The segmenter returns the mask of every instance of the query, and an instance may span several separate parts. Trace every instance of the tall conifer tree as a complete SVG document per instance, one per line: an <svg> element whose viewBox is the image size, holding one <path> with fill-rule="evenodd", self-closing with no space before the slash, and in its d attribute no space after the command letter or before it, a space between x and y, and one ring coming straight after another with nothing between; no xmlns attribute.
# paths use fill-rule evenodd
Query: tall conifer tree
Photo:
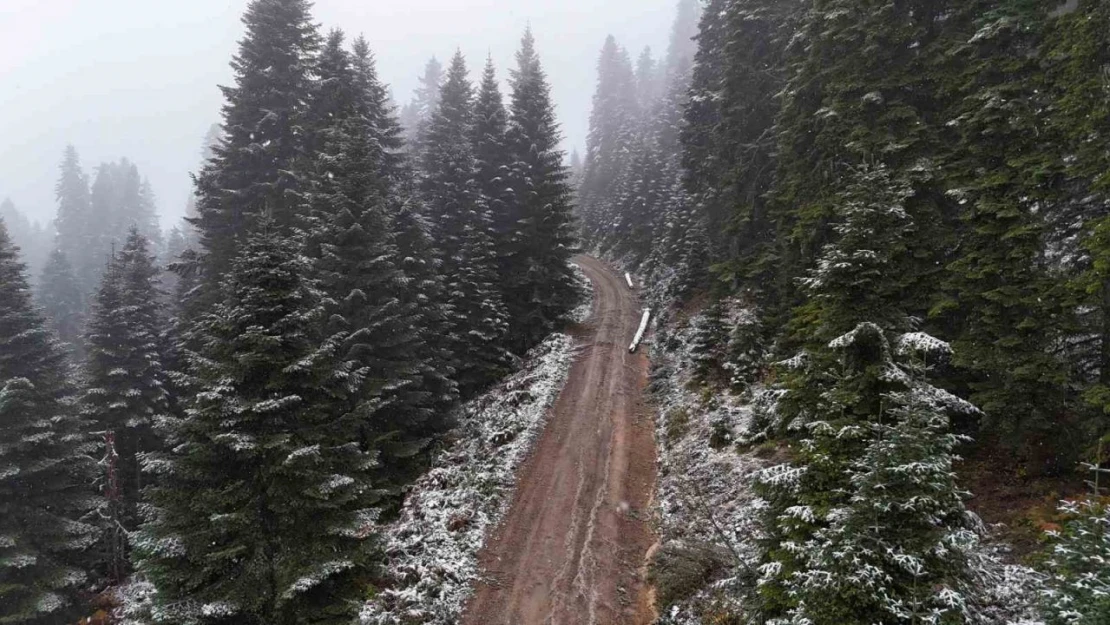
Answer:
<svg viewBox="0 0 1110 625"><path fill-rule="evenodd" d="M549 87L536 50L534 36L529 28L516 55L517 65L511 76L512 89L508 143L513 160L510 169L510 180L515 193L514 206L516 229L507 253L510 273L502 277L506 285L506 304L512 328L511 344L521 352L542 340L573 307L576 297L574 277L569 261L577 246L574 236L574 221L571 211L572 192L569 187L564 155L559 146L560 135L551 100Z"/></svg>
<svg viewBox="0 0 1110 625"><path fill-rule="evenodd" d="M367 371L344 358L339 342L322 339L320 328L328 312L296 247L273 225L263 222L239 252L212 311L197 320L204 338L198 352L186 352L193 387L202 390L186 399L186 418L166 421L165 431L171 450L148 457L144 467L158 479L148 493L154 517L143 526L136 543L141 569L157 586L155 622L179 623L275 625L349 623L356 616L371 562L367 531L380 495L369 477L378 459L373 442L362 438L365 413L350 410L349 398L362 385Z"/></svg>
<svg viewBox="0 0 1110 625"><path fill-rule="evenodd" d="M299 195L303 190L294 172L304 150L303 136L298 129L306 114L306 101L312 79L313 64L320 37L312 20L309 0L251 0L243 17L246 33L231 64L235 76L233 85L221 88L224 95L222 138L212 149L213 154L197 178L197 206L199 215L196 222L207 258L204 267L207 281L214 287L234 256L238 243L251 231L258 220L268 216L281 228L292 228L296 223L296 210L303 203Z"/></svg>
<svg viewBox="0 0 1110 625"><path fill-rule="evenodd" d="M86 435L87 429L72 409L72 391L63 353L32 306L30 288L4 223L0 220L0 442L0 622L27 625L49 625L74 621L84 614L80 594L90 581L86 568L91 559L86 552L97 540L97 529L86 517L97 505L91 489L94 465Z"/></svg>
<svg viewBox="0 0 1110 625"><path fill-rule="evenodd" d="M476 178L477 168L472 142L473 130L473 88L469 81L464 58L460 51L453 58L440 94L440 101L428 124L422 161L421 191L452 315L452 350L455 354L457 377L461 391L468 394L480 389L503 373L507 364L507 356L502 346L508 327L501 294L495 286L497 263L489 214Z"/></svg>

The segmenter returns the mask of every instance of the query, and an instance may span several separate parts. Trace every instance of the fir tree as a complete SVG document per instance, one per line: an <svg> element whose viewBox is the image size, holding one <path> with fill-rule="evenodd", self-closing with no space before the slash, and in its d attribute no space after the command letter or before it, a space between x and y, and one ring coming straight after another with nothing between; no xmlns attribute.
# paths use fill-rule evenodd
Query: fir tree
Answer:
<svg viewBox="0 0 1110 625"><path fill-rule="evenodd" d="M1042 20L1045 8L1022 2L1004 2L981 23L980 34L955 51L966 59L963 71L976 79L974 88L960 93L950 114L956 129L956 146L946 165L947 193L960 203L960 253L949 266L942 294L932 313L955 326L955 364L960 368L971 399L985 411L985 434L1022 454L1027 467L1037 473L1062 470L1075 457L1076 445L1045 450L1046 440L1062 441L1059 425L1068 412L1066 369L1051 348L1058 338L1067 299L1060 283L1051 276L1044 261L1045 223L1041 204L1056 201L1059 163L1040 131L1046 124L1040 71L1035 54L1037 29L1025 27Z"/></svg>
<svg viewBox="0 0 1110 625"><path fill-rule="evenodd" d="M616 205L620 179L630 165L627 161L627 155L634 138L637 105L636 82L630 60L626 51L618 45L614 37L608 36L598 59L598 81L593 100L582 183L578 192L580 205L579 212L587 229L599 232L587 232L591 239L598 239L621 215ZM611 239L619 239L621 233L611 233Z"/></svg>
<svg viewBox="0 0 1110 625"><path fill-rule="evenodd" d="M507 143L508 113L505 108L492 59L487 59L474 105L473 148L477 171L476 178L482 201L489 211L499 275L506 275L508 268L506 252L509 248L516 229L513 191L510 185L509 173L512 162Z"/></svg>
<svg viewBox="0 0 1110 625"><path fill-rule="evenodd" d="M404 129L405 144L411 153L417 156L422 153L423 147L422 142L432 115L438 105L443 78L443 66L434 55L425 65L424 72L420 78L412 100L402 109L400 121Z"/></svg>
<svg viewBox="0 0 1110 625"><path fill-rule="evenodd" d="M55 228L57 232L57 248L68 258L78 274L78 284L82 289L82 297L86 296L96 283L94 278L91 282L86 272L103 264L103 259L94 258L93 232L90 228L91 199L88 179L82 168L77 151L70 144L65 150L55 191L58 206L55 221Z"/></svg>
<svg viewBox="0 0 1110 625"><path fill-rule="evenodd" d="M301 184L294 173L304 148L298 128L304 117L314 57L319 45L319 36L310 16L310 3L306 0L251 0L243 17L246 33L231 64L235 76L234 85L221 88L226 101L223 108L222 137L197 179L197 207L199 215L195 222L207 257L204 265L206 278L213 287L234 257L238 241L244 238L261 218L271 216L279 227L290 228L296 224L295 210L301 205Z"/></svg>
<svg viewBox="0 0 1110 625"><path fill-rule="evenodd" d="M467 396L499 377L506 370L507 356L502 346L508 327L500 292L495 288L497 263L489 215L476 179L477 167L472 145L473 127L473 89L468 79L465 61L460 52L453 58L440 94L440 101L427 126L422 164L421 190L427 215L452 316L453 351L457 361L456 369L460 390Z"/></svg>
<svg viewBox="0 0 1110 625"><path fill-rule="evenodd" d="M64 252L60 249L54 249L40 279L37 295L37 302L45 314L49 325L55 336L70 350L79 352L83 348L82 337L84 325L84 306L82 292L75 275L73 268Z"/></svg>
<svg viewBox="0 0 1110 625"><path fill-rule="evenodd" d="M541 67L532 34L529 29L524 36L511 79L512 91L508 144L513 159L509 178L515 195L514 210L517 227L507 253L510 273L502 276L505 286L505 302L512 330L510 343L519 354L537 343L556 326L572 308L576 299L576 289L569 261L576 247L573 235L574 222L571 212L571 191L567 183L564 155L558 147L560 137L545 73Z"/></svg>
<svg viewBox="0 0 1110 625"><path fill-rule="evenodd" d="M371 138L381 152L378 179L390 192L383 192L387 201L397 203L406 194L411 183L411 173L405 152L404 130L396 114L396 107L390 99L388 89L380 80L374 57L366 40L361 36L355 39L352 48L352 62L356 81L364 93L371 131Z"/></svg>
<svg viewBox="0 0 1110 625"><path fill-rule="evenodd" d="M87 522L86 516L97 504L90 491L94 468L83 424L74 413L63 352L48 333L43 319L34 311L24 271L4 224L0 221L0 441L0 571L0 623L43 625L74 621L83 614L80 594L90 581L85 567L90 560L86 552L98 539L95 526Z"/></svg>
<svg viewBox="0 0 1110 625"><path fill-rule="evenodd" d="M376 136L377 121L386 116L380 109L373 67L365 47L352 58L343 53L341 32L331 33L321 58L321 83L335 83L335 89L322 93L331 104L325 125L318 127L318 164L312 188L310 213L312 226L309 249L322 291L327 297L329 341L336 342L341 358L357 363L365 372L363 384L350 397L352 411L364 415L364 437L380 445L383 458L375 479L379 487L391 486L398 490L412 477L413 465L419 463L429 430L438 430L446 420L446 409L453 401L452 384L425 364L427 331L421 322L424 313L405 298L406 280L395 260L399 256L390 231L389 208L397 192L381 160L388 158Z"/></svg>
<svg viewBox="0 0 1110 625"><path fill-rule="evenodd" d="M162 296L158 288L158 270L145 238L136 228L132 228L122 248L111 260L95 297L86 337L87 352L84 370L87 385L81 401L83 418L110 444L112 474L105 476L105 481L114 481L113 505L119 507L108 515L108 522L129 531L138 527L140 494L144 484L139 465L142 455L159 449L160 443L154 432L155 423L166 416L168 409L166 374L162 361ZM125 571L126 554L117 552L121 545L110 541L113 575L118 582Z"/></svg>
<svg viewBox="0 0 1110 625"><path fill-rule="evenodd" d="M373 442L361 438L365 414L349 411L347 398L362 385L365 371L341 357L338 343L320 340L319 328L328 313L294 245L265 222L236 256L214 309L197 321L205 338L198 352L187 352L194 387L204 390L187 399L186 418L166 422L165 433L173 449L147 458L144 467L158 478L148 493L155 516L142 527L136 544L142 570L157 585L155 621L179 624L260 624L347 623L355 617L371 562L368 530L379 494L369 478L378 456Z"/></svg>

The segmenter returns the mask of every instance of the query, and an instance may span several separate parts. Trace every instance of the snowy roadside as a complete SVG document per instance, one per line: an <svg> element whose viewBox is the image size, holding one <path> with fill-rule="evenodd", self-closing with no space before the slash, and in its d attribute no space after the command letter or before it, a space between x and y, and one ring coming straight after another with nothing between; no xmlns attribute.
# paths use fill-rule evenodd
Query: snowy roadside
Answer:
<svg viewBox="0 0 1110 625"><path fill-rule="evenodd" d="M755 530L756 499L750 488L751 475L766 464L751 454L737 453L732 442L734 434L745 429L751 416L751 408L743 398L724 392L705 399L687 385L692 375L693 323L680 328L659 327L652 348L653 367L650 388L656 408L656 432L659 474L657 482L657 529L660 545L653 557L652 573L660 603L660 623L690 625L709 622L710 615L733 610L738 606L740 576L751 564L754 546L751 541Z"/></svg>
<svg viewBox="0 0 1110 625"><path fill-rule="evenodd" d="M378 529L387 558L386 566L394 585L381 591L364 606L359 619L363 625L414 623L448 624L456 623L478 573L477 554L488 532L507 510L515 482L516 469L526 457L543 428L548 413L567 377L574 354L572 338L565 334L554 334L529 354L523 369L465 407L454 435L456 442L436 458L432 469L413 484L399 519Z"/></svg>
<svg viewBox="0 0 1110 625"><path fill-rule="evenodd" d="M575 353L573 338L556 332L527 355L522 368L487 393L465 405L460 411L459 424L450 437L454 442L434 459L432 469L413 484L397 521L375 528L387 558L385 568L393 585L378 592L361 610L360 622L365 625L425 623L439 625L456 623L478 573L477 554L488 532L505 513L511 500L517 470L543 429L549 411L566 381ZM116 616L122 625L140 625L148 621L154 589L148 582L133 581L115 592L121 607Z"/></svg>
<svg viewBox="0 0 1110 625"><path fill-rule="evenodd" d="M745 432L752 415L752 397L770 396L756 387L748 397L735 394L726 389L706 390L690 383L694 368L694 333L702 319L700 315L682 323L671 318L658 327L652 348L653 367L650 388L656 408L656 437L658 442L657 525L659 544L653 555L651 568L662 625L699 625L717 622L723 614L740 614L746 587L755 580L750 573L756 555L757 517L761 504L751 487L756 470L783 461L771 449L738 451L735 441ZM1009 562L1007 546L991 539L989 527L970 564L979 589L979 602L967 622L989 625L1043 625L1037 615L1037 600L1043 588L1040 575L1028 567Z"/></svg>
<svg viewBox="0 0 1110 625"><path fill-rule="evenodd" d="M455 442L435 459L432 469L414 483L397 520L378 529L387 559L386 566L393 585L382 590L363 607L360 616L361 625L386 625L418 623L442 625L457 623L479 573L477 555L488 533L508 510L518 469L543 430L550 409L566 381L575 354L574 341L568 334L555 333L528 354L521 370L463 408L453 438ZM573 265L583 295L581 304L571 313L571 320L579 323L588 318L593 306L593 286L579 267Z"/></svg>

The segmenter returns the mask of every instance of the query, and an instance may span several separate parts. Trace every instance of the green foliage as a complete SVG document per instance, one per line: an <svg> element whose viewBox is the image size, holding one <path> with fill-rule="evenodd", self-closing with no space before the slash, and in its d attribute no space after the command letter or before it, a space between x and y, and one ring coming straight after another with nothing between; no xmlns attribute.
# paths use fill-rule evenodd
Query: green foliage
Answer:
<svg viewBox="0 0 1110 625"><path fill-rule="evenodd" d="M349 623L373 566L369 529L380 493L371 480L379 442L366 436L367 405L349 401L363 383L367 370L346 358L337 339L321 340L319 329L327 309L295 247L269 227L248 239L223 283L219 303L198 321L205 337L198 352L187 352L193 388L204 389L186 401L186 418L166 420L163 431L172 449L148 456L144 466L158 481L147 493L154 514L135 539L141 570L158 586L154 622L221 624Z"/></svg>
<svg viewBox="0 0 1110 625"><path fill-rule="evenodd" d="M507 141L512 161L508 178L514 191L512 214L517 227L505 253L508 272L502 275L505 305L513 324L509 341L516 353L523 353L556 327L574 307L577 297L575 279L568 261L576 248L571 202L572 196L563 154L559 147L560 135L546 75L536 52L533 33L528 29L516 54L517 66L511 73L512 94L509 109L510 116Z"/></svg>
<svg viewBox="0 0 1110 625"><path fill-rule="evenodd" d="M1061 531L1052 532L1044 565L1048 575L1047 589L1044 593L1044 609L1048 625L1095 625L1110 621L1110 573L1105 564L1110 557L1110 512L1104 502L1089 500L1064 502L1059 510L1068 517Z"/></svg>
<svg viewBox="0 0 1110 625"><path fill-rule="evenodd" d="M119 552L118 530L135 530L139 520L140 493L145 482L139 466L141 455L161 448L161 442L154 432L154 424L168 414L167 373L162 362L161 330L163 326L162 298L157 285L159 271L148 249L148 241L133 227L124 246L111 260L95 297L86 337L87 352L84 370L86 385L81 398L81 414L101 438L111 433L113 447L106 450L99 481L105 494L119 487L107 504L110 509L100 512L104 518L107 556L105 560L110 575L118 583L126 572L126 555Z"/></svg>
<svg viewBox="0 0 1110 625"><path fill-rule="evenodd" d="M32 306L29 286L4 224L0 220L0 624L47 625L75 621L83 612L81 593L90 582L91 558L87 552L97 541L98 530L86 516L99 504L90 489L94 468L86 426L73 411L71 387L63 353Z"/></svg>

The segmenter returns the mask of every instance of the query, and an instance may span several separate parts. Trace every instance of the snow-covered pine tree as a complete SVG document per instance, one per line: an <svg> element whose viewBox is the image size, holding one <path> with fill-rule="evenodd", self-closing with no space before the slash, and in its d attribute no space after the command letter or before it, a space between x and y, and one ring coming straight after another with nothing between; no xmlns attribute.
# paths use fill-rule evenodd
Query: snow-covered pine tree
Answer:
<svg viewBox="0 0 1110 625"><path fill-rule="evenodd" d="M962 438L951 433L948 414L954 411L973 413L976 409L926 382L924 362L948 357L948 345L922 333L902 334L894 350L880 327L867 321L829 343L840 362L825 374L833 378L805 427L807 434L796 448L796 461L765 470L758 478L757 489L769 504L762 512L768 534L762 539L764 548L758 585L760 600L750 622L832 624L871 622L906 624L926 622L955 624L968 622L975 599L968 562L971 548L976 544L978 521L964 509L964 493L957 488L953 474L954 450Z"/></svg>
<svg viewBox="0 0 1110 625"><path fill-rule="evenodd" d="M728 329L725 325L724 312L724 302L717 298L709 305L697 319L692 339L692 360L694 364L694 378L703 383L712 381L721 371L727 345Z"/></svg>
<svg viewBox="0 0 1110 625"><path fill-rule="evenodd" d="M364 92L371 131L371 137L381 152L378 180L383 185L385 199L392 203L401 202L410 192L412 176L405 152L404 130L398 118L387 87L379 78L374 56L366 39L360 36L355 39L352 46L352 66L355 72L355 78Z"/></svg>
<svg viewBox="0 0 1110 625"><path fill-rule="evenodd" d="M493 241L497 257L497 268L500 276L507 275L508 268L506 256L516 229L514 197L509 175L512 162L507 143L508 113L505 107L492 59L488 57L474 105L473 149L477 168L476 177L482 199L489 213L493 232Z"/></svg>
<svg viewBox="0 0 1110 625"><path fill-rule="evenodd" d="M160 448L161 442L154 432L155 423L166 416L168 410L167 375L162 362L163 297L159 289L159 272L147 240L136 228L132 228L123 246L110 261L94 300L85 338L86 352L84 367L85 388L81 400L81 415L99 438L114 440L110 452L118 458L113 463L114 476L101 475L103 484L110 478L118 481L119 510L105 521L112 525L121 525L125 531L135 530L140 519L139 508L144 480L140 468L141 457ZM114 553L109 559L119 563L127 560L124 553ZM116 566L115 575L125 572Z"/></svg>
<svg viewBox="0 0 1110 625"><path fill-rule="evenodd" d="M1110 429L1110 289L1110 175L1110 153L1100 147L1110 141L1110 46L1110 6L1099 2L1076 3L1073 13L1063 12L1047 21L1048 31L1042 54L1048 64L1045 75L1057 106L1047 121L1064 157L1067 194L1060 206L1047 215L1050 226L1046 248L1064 273L1075 277L1071 285L1079 300L1074 309L1077 325L1067 357L1083 387L1084 398L1089 407L1081 431L1080 440L1095 440Z"/></svg>
<svg viewBox="0 0 1110 625"><path fill-rule="evenodd" d="M37 222L30 219L19 210L9 198L4 198L0 203L0 218L7 224L10 239L20 248L33 286L37 286L37 280L47 262L51 250L54 245L54 233L49 229L45 229Z"/></svg>
<svg viewBox="0 0 1110 625"><path fill-rule="evenodd" d="M378 459L374 441L364 439L364 414L350 411L349 396L362 385L365 371L342 357L337 342L321 340L321 327L327 314L324 300L308 276L310 271L295 245L274 223L262 222L234 260L213 309L197 321L203 339L199 351L186 353L196 393L186 399L186 418L166 421L164 432L172 448L147 457L143 466L156 480L148 492L152 515L134 540L140 569L156 586L154 621L179 625L288 625L349 623L355 616L372 563L368 529L380 494L369 477Z"/></svg>
<svg viewBox="0 0 1110 625"><path fill-rule="evenodd" d="M420 321L422 313L406 300L406 281L397 264L398 252L390 233L389 205L397 200L392 180L383 177L382 159L387 157L375 136L374 120L382 116L373 108L383 105L372 94L376 80L367 48L360 61L344 52L342 32L332 31L321 54L320 85L333 85L317 95L326 99L312 107L321 113L315 141L317 157L310 194L308 252L326 300L328 341L338 344L341 358L357 363L365 372L364 382L350 398L350 411L363 415L366 438L380 447L383 457L374 480L379 488L394 487L397 491L410 477L415 452L423 449L429 426L436 429L445 421L448 402L436 394L450 394L451 384L444 378L433 378L424 361L426 333Z"/></svg>
<svg viewBox="0 0 1110 625"><path fill-rule="evenodd" d="M1097 495L1077 501L1064 501L1060 507L1060 512L1066 515L1064 527L1050 533L1045 569L1049 576L1043 594L1044 611L1048 625L1096 625L1110 620L1110 572L1105 564L1110 557L1110 507L1098 499Z"/></svg>
<svg viewBox="0 0 1110 625"><path fill-rule="evenodd" d="M79 354L83 348L82 338L84 323L84 306L82 292L69 259L61 249L56 248L51 254L40 278L39 285L36 295L36 303L41 307L47 318L48 325L55 335L68 350Z"/></svg>
<svg viewBox="0 0 1110 625"><path fill-rule="evenodd" d="M95 286L96 280L87 273L104 264L104 258L95 258L93 251L92 232L89 228L91 201L88 177L83 170L78 153L72 145L68 145L64 152L58 180L55 187L55 194L58 204L54 225L57 233L57 248L63 252L73 266L78 278L78 285L82 290L83 301Z"/></svg>
<svg viewBox="0 0 1110 625"><path fill-rule="evenodd" d="M473 149L473 93L463 55L459 51L452 60L440 93L439 103L427 125L421 164L421 189L425 213L428 220L452 317L452 349L456 362L456 379L465 398L498 378L507 370L509 359L503 346L509 326L501 294L497 287L497 259L489 213L476 177L478 171Z"/></svg>
<svg viewBox="0 0 1110 625"><path fill-rule="evenodd" d="M443 67L441 62L434 56L426 62L423 74L419 78L419 83L414 93L412 100L401 109L400 122L404 130L404 143L410 153L417 158L423 153L423 138L432 115L438 105L443 78Z"/></svg>
<svg viewBox="0 0 1110 625"><path fill-rule="evenodd" d="M610 35L604 43L597 62L598 77L591 110L587 147L581 186L578 190L578 212L590 245L611 244L620 234L610 232L614 224L621 216L616 205L621 177L629 167L628 154L634 139L637 119L636 82L630 59L626 50Z"/></svg>
<svg viewBox="0 0 1110 625"><path fill-rule="evenodd" d="M576 248L571 202L572 192L568 185L564 154L559 147L560 135L546 77L535 49L535 41L530 28L524 35L511 78L512 91L508 143L512 160L509 177L514 193L517 230L508 250L509 274L501 276L505 286L505 302L510 318L510 344L518 353L522 353L543 339L572 309L577 298L575 279L569 261Z"/></svg>
<svg viewBox="0 0 1110 625"><path fill-rule="evenodd" d="M311 17L309 0L251 0L242 19L247 30L232 61L234 85L221 88L224 96L222 136L197 178L197 227L205 254L204 283L213 288L226 271L238 245L262 217L271 217L280 228L295 226L297 209L302 203L299 194L302 185L295 175L295 163L303 154L302 135L297 131L305 112L312 77L311 73L320 38Z"/></svg>
<svg viewBox="0 0 1110 625"><path fill-rule="evenodd" d="M928 383L918 352L948 352L947 345L927 335L912 333L901 281L914 261L911 244L917 228L908 210L917 186L928 181L928 172L919 171L907 178L896 178L885 165L857 169L848 187L837 196L836 239L825 248L803 285L810 298L794 320L810 336L805 353L790 360L777 412L779 433L802 432L794 462L767 469L756 484L764 500L758 600L752 622L810 622L816 625L865 621L884 613L891 623L913 623L915 617L934 612L938 622L963 622L963 608L971 602L962 589L969 574L964 559L972 525L951 476L952 450L958 440L948 435L948 414L976 415L975 408ZM923 469L899 479L909 465ZM898 337L898 352L892 349L887 336ZM902 533L902 527L930 530ZM884 487L892 489L888 496L878 496ZM854 554L842 562L837 553Z"/></svg>
<svg viewBox="0 0 1110 625"><path fill-rule="evenodd" d="M86 428L73 409L69 373L64 354L46 328L46 324L32 306L30 289L16 248L8 236L4 223L0 220L0 442L0 622L22 625L49 625L74 621L84 614L80 593L88 586L89 550L97 539L97 528L86 517L98 504L90 488L95 468Z"/></svg>

